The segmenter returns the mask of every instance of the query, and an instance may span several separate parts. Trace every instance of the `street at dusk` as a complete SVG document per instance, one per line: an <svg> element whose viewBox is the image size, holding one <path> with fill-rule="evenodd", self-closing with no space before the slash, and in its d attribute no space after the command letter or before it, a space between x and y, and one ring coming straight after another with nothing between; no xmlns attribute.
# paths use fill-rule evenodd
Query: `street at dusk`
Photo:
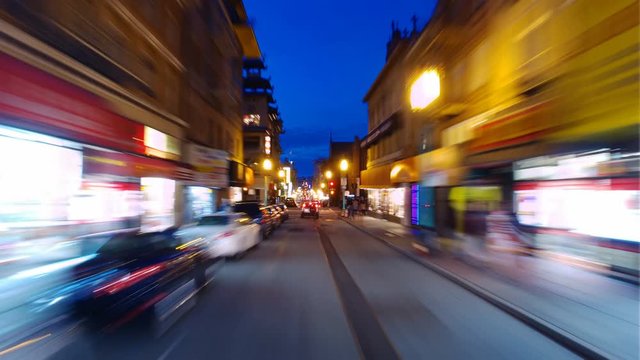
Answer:
<svg viewBox="0 0 640 360"><path fill-rule="evenodd" d="M0 360L181 359L640 359L640 3L636 0L370 0L302 2L275 0L0 0Z"/></svg>

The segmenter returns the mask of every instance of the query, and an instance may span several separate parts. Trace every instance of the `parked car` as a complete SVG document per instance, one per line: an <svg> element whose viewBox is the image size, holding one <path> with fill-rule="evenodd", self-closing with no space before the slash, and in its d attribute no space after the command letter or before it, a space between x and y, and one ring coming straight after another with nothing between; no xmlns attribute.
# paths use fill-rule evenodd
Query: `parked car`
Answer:
<svg viewBox="0 0 640 360"><path fill-rule="evenodd" d="M275 206L279 207L282 212L283 219L284 221L288 220L290 216L288 210L287 206L284 204L280 204Z"/></svg>
<svg viewBox="0 0 640 360"><path fill-rule="evenodd" d="M101 327L110 326L119 326L141 316L150 319L155 319L182 303L180 297L174 294L193 294L196 289L206 284L206 259L203 248L196 242L186 243L175 234L176 229L172 228L161 232L143 233L130 232L116 234L103 244L91 258L73 267L71 280L62 285L43 294L32 304L42 310L61 301L68 303L76 314L88 318L90 323ZM186 287L190 288L186 291L180 291Z"/></svg>
<svg viewBox="0 0 640 360"><path fill-rule="evenodd" d="M195 226L188 226L181 229L177 233L181 238L185 239L188 243L192 241L200 241L204 242L208 255L212 260L221 257L232 257L244 253L259 243L261 239L260 225L255 221L246 213L228 213L227 212L201 217Z"/></svg>
<svg viewBox="0 0 640 360"><path fill-rule="evenodd" d="M280 226L284 221L281 210L275 205L271 205L267 207L267 208L271 215L273 219L274 224L276 228Z"/></svg>
<svg viewBox="0 0 640 360"><path fill-rule="evenodd" d="M302 205L301 209L302 209L300 217L303 218L309 216L311 216L317 219L319 218L320 207L318 203L314 201L306 201L302 203Z"/></svg>
<svg viewBox="0 0 640 360"><path fill-rule="evenodd" d="M248 214L256 223L260 225L260 229L263 239L267 238L272 233L275 228L270 212L264 207L256 201L243 201L241 202L236 202L233 206L233 212L237 212L244 213Z"/></svg>

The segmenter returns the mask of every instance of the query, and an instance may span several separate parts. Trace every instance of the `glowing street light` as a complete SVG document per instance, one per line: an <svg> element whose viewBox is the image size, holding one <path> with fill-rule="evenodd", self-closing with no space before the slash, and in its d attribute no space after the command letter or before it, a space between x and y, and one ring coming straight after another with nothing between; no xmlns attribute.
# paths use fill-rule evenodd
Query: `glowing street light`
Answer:
<svg viewBox="0 0 640 360"><path fill-rule="evenodd" d="M413 83L410 90L410 102L412 110L421 110L425 108L440 96L440 78L438 73L436 70L432 69L423 72Z"/></svg>
<svg viewBox="0 0 640 360"><path fill-rule="evenodd" d="M347 171L347 170L349 166L348 161L346 159L342 159L339 166L341 171Z"/></svg>
<svg viewBox="0 0 640 360"><path fill-rule="evenodd" d="M332 170L328 170L325 172L325 176L327 179L331 179L333 175L334 174L330 171Z"/></svg>
<svg viewBox="0 0 640 360"><path fill-rule="evenodd" d="M265 159L263 162L262 166L264 170L272 170L273 166L273 164L271 160L269 159Z"/></svg>
<svg viewBox="0 0 640 360"><path fill-rule="evenodd" d="M285 176L285 171L281 169L281 170L278 171L278 175L280 178L284 178Z"/></svg>
<svg viewBox="0 0 640 360"><path fill-rule="evenodd" d="M325 183L321 183L320 185L321 189L325 189L326 185Z"/></svg>

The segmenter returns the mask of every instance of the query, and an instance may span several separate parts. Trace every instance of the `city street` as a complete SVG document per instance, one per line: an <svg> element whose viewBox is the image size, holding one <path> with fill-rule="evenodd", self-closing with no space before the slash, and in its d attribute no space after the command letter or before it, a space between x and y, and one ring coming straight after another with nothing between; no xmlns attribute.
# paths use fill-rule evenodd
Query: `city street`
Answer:
<svg viewBox="0 0 640 360"><path fill-rule="evenodd" d="M240 259L228 261L221 266L210 284L198 294L194 304L162 335L153 336L151 332L131 326L110 334L92 334L81 324L73 324L34 338L7 354L7 358L98 359L106 358L137 359L219 358L228 359L263 358L283 359L428 358L569 358L575 355L481 299L360 232L338 218L332 211L322 210L320 220L300 219L297 211L291 211L291 219L280 227L273 236Z"/></svg>

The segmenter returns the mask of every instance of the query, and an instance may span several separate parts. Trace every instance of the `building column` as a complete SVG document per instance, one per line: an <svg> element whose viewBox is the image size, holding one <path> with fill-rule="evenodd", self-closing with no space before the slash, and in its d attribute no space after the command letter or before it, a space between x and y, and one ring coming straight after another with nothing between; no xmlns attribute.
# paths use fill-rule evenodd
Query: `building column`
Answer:
<svg viewBox="0 0 640 360"><path fill-rule="evenodd" d="M175 181L174 204L174 225L179 226L183 225L184 221L185 211L185 193L186 187L179 181Z"/></svg>
<svg viewBox="0 0 640 360"><path fill-rule="evenodd" d="M401 224L405 226L411 226L411 183L404 183L401 185L403 189L404 187L404 216L402 219Z"/></svg>

